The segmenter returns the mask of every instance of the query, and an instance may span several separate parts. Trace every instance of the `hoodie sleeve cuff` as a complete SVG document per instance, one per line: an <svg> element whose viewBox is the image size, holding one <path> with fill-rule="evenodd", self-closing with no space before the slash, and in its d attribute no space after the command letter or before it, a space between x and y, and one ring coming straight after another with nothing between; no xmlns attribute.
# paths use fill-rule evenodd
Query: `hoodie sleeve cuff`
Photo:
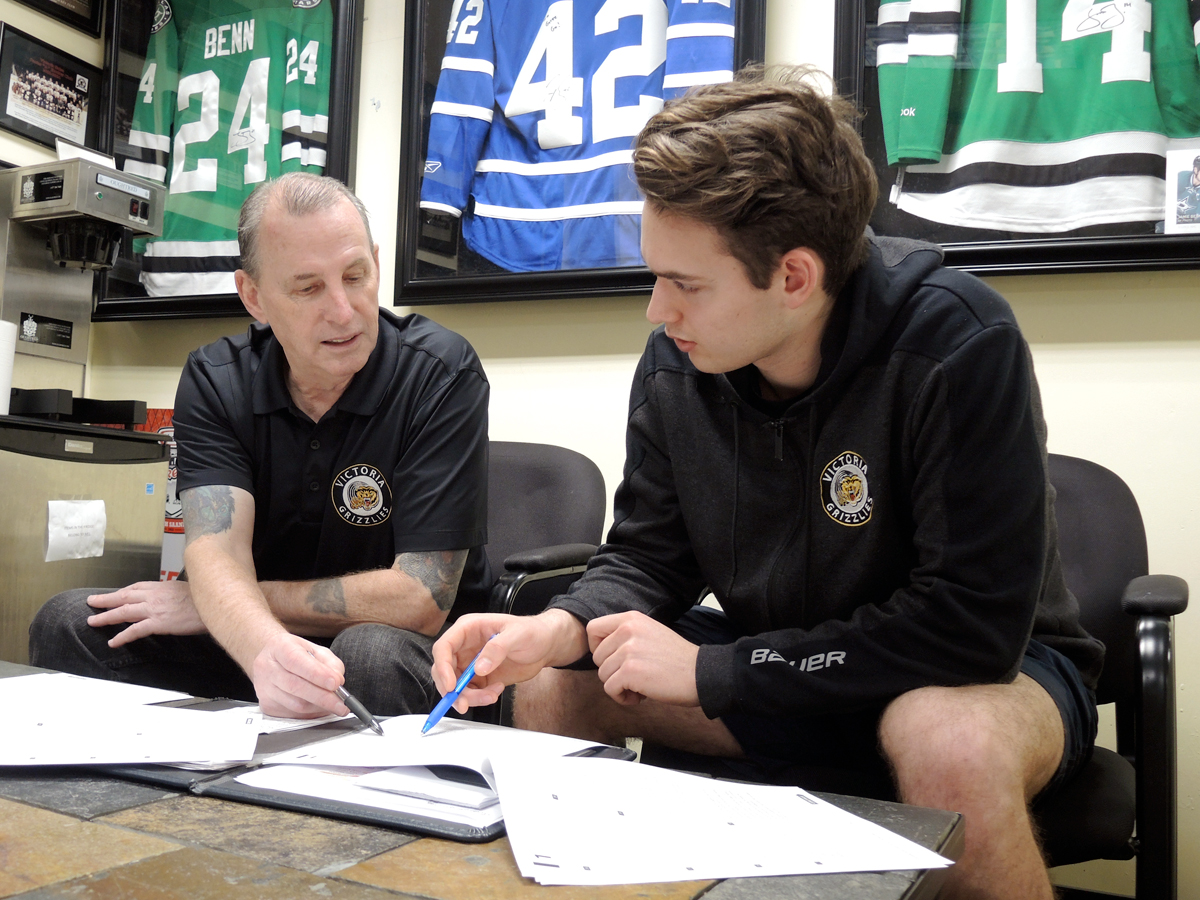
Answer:
<svg viewBox="0 0 1200 900"><path fill-rule="evenodd" d="M717 718L733 711L734 689L732 674L735 660L735 644L708 644L699 646L696 667L697 690L702 710L709 719Z"/></svg>

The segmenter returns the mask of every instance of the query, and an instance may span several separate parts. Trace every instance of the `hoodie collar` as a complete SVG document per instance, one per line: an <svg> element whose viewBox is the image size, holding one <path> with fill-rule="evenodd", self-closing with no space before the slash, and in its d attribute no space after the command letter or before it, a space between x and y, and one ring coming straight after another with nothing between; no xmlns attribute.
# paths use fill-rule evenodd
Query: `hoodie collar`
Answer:
<svg viewBox="0 0 1200 900"><path fill-rule="evenodd" d="M868 231L869 249L867 261L854 272L834 303L822 337L820 370L812 387L773 414L762 400L758 387L759 372L752 365L717 378L726 396L774 418L790 418L799 414L798 406L819 401L834 394L856 373L890 327L898 312L911 298L922 281L942 263L942 252L939 246L914 240L877 237Z"/></svg>

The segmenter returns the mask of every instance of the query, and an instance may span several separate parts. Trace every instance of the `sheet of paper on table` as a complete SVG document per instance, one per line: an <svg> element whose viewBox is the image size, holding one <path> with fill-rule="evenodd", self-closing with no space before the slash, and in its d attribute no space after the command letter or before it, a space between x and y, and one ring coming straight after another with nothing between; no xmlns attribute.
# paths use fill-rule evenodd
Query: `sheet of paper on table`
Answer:
<svg viewBox="0 0 1200 900"><path fill-rule="evenodd" d="M646 883L715 878L864 871L914 870L947 866L949 861L918 845L795 788L729 782L614 760L581 758L534 759L499 754L492 759L508 836L521 873L545 885L590 885Z"/></svg>
<svg viewBox="0 0 1200 900"><path fill-rule="evenodd" d="M235 717L250 714L257 716L259 720L259 734L271 734L308 728L330 722L352 719L354 715L339 716L331 714L322 717L301 719L270 716L261 713L261 708L257 705L248 705L212 711L208 711L210 715L218 716Z"/></svg>
<svg viewBox="0 0 1200 900"><path fill-rule="evenodd" d="M407 715L382 721L383 738L367 731L341 736L268 757L266 763L329 767L388 768L398 766L455 765L479 772L495 790L490 761L492 755L502 753L516 754L532 759L549 759L596 747L594 742L456 719L444 719L427 734L420 734L426 715Z"/></svg>
<svg viewBox="0 0 1200 900"><path fill-rule="evenodd" d="M49 709L86 708L138 705L185 699L190 696L179 692L61 673L38 673L0 679L0 707L7 710L17 708Z"/></svg>
<svg viewBox="0 0 1200 900"><path fill-rule="evenodd" d="M257 716L215 717L203 711L165 707L118 705L100 705L89 709L48 707L39 711L23 705L6 711L3 738L0 742L0 766L176 763L209 760L243 761L252 759L259 734Z"/></svg>
<svg viewBox="0 0 1200 900"><path fill-rule="evenodd" d="M357 784L358 778L382 771L375 768L342 767L325 768L309 765L272 765L242 773L235 779L240 783L250 786L414 815L481 828L500 822L502 815L500 805L494 804L477 809L373 789Z"/></svg>

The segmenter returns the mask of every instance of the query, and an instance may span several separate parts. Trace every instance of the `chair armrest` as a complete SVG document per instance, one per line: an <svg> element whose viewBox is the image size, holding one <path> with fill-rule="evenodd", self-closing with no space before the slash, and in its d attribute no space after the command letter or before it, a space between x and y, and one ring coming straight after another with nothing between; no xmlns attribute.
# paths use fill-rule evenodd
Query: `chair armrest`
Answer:
<svg viewBox="0 0 1200 900"><path fill-rule="evenodd" d="M1188 585L1185 580L1176 576L1162 574L1142 576L1132 579L1127 586L1121 599L1122 611L1131 615L1173 616L1185 611L1188 604Z"/></svg>
<svg viewBox="0 0 1200 900"><path fill-rule="evenodd" d="M504 561L505 570L535 572L585 565L596 552L597 546L593 544L573 543L545 547L522 551L508 556Z"/></svg>
<svg viewBox="0 0 1200 900"><path fill-rule="evenodd" d="M1177 897L1177 823L1176 694L1172 617L1187 609L1188 585L1182 578L1166 575L1151 575L1132 579L1121 598L1124 612L1138 617L1137 628L1140 681L1136 695L1135 767L1137 772L1137 896L1173 899Z"/></svg>

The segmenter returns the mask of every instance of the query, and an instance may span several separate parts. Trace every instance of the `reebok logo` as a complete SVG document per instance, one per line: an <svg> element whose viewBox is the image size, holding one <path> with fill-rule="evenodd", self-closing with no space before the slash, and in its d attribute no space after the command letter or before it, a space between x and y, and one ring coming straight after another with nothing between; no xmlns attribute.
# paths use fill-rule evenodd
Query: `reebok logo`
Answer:
<svg viewBox="0 0 1200 900"><path fill-rule="evenodd" d="M915 111L915 107L907 107L901 109L901 117L915 117L916 113Z"/></svg>
<svg viewBox="0 0 1200 900"><path fill-rule="evenodd" d="M833 664L844 665L846 653L842 651L830 651L826 653L815 654L797 662L787 660L778 653L766 648L752 650L751 659L751 665L769 662L783 662L795 667L802 671L814 672L824 668L831 668Z"/></svg>

